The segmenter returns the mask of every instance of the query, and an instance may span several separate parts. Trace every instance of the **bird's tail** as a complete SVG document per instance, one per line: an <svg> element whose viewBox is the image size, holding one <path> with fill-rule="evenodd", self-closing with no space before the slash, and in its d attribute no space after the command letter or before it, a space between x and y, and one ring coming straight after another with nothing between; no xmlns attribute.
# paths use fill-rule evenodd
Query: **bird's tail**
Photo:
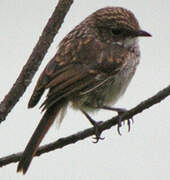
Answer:
<svg viewBox="0 0 170 180"><path fill-rule="evenodd" d="M36 129L33 134L24 151L17 168L17 172L21 172L24 174L26 173L34 155L35 155L39 146L39 145L47 132L53 123L57 115L64 105L66 103L63 101L59 101L59 102L48 109L43 116Z"/></svg>

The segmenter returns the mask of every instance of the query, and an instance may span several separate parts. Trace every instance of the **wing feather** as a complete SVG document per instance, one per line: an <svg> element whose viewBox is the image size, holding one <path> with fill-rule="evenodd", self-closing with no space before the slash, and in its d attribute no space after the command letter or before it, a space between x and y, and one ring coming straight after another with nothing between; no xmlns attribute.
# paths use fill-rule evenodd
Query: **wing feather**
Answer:
<svg viewBox="0 0 170 180"><path fill-rule="evenodd" d="M47 109L57 102L63 98L68 98L73 95L77 94L82 95L86 94L94 90L111 78L113 78L114 74L118 72L122 66L122 63L120 55L108 50L102 43L97 41L93 39L93 41L89 41L90 45L86 44L86 45L82 43L81 50L78 51L82 51L82 56L77 56L79 57L74 56L74 62L72 56L68 55L68 56L64 55L64 59L58 54L50 61L41 75L38 81L32 96L29 103L29 107L35 106L38 102L45 89L49 89L49 91L46 99L41 106L43 110ZM70 49L70 53L75 54L75 49Z"/></svg>

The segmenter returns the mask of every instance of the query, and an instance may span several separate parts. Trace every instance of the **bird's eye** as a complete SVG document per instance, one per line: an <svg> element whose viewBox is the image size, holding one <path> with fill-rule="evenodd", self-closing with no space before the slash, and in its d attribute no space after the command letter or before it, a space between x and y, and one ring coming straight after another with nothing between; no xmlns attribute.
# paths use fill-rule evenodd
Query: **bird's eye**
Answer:
<svg viewBox="0 0 170 180"><path fill-rule="evenodd" d="M114 35L118 35L122 34L122 30L120 29L112 29L112 34Z"/></svg>

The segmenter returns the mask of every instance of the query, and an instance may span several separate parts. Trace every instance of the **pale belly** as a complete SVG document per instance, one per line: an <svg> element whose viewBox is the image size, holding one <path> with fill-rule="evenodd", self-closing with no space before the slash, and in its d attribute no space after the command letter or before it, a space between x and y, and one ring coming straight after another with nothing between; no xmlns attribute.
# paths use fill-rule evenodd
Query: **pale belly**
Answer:
<svg viewBox="0 0 170 180"><path fill-rule="evenodd" d="M117 101L124 93L128 86L135 72L136 68L136 66L132 68L134 69L126 69L114 76L103 84L92 91L91 91L88 93L81 96L78 96L72 103L73 108L80 109L87 111L94 111L99 109L95 107L99 107L105 105L109 106L113 106Z"/></svg>

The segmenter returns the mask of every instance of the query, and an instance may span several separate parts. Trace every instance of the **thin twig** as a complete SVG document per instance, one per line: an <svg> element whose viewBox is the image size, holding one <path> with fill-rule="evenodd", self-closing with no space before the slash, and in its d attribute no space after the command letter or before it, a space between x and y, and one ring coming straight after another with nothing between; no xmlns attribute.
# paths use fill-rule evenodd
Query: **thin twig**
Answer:
<svg viewBox="0 0 170 180"><path fill-rule="evenodd" d="M94 128L90 128L85 130L84 130L77 133L69 136L67 137L61 138L54 142L40 147L37 152L35 156L40 156L40 155L63 147L77 142L95 134L95 130ZM144 110L158 103L170 95L170 84L169 86L160 91L155 95L148 99L142 102L138 105L130 110L121 115L122 122L123 121L124 121L131 118L135 115L140 113ZM11 163L19 161L21 157L23 152L19 152L19 153L9 155L9 156L4 157L0 158L0 167L2 167ZM98 125L101 131L102 132L106 130L111 128L113 126L117 125L119 121L120 116L116 116Z"/></svg>
<svg viewBox="0 0 170 180"><path fill-rule="evenodd" d="M34 49L27 62L23 68L19 76L11 89L5 97L3 101L1 102L0 107L0 122L5 121L6 117L8 114L19 100L20 98L24 93L26 89L31 82L31 81L39 67L45 55L60 27L63 22L64 18L66 15L70 7L73 2L73 0L59 0L58 4L55 9L52 15L44 29Z"/></svg>

